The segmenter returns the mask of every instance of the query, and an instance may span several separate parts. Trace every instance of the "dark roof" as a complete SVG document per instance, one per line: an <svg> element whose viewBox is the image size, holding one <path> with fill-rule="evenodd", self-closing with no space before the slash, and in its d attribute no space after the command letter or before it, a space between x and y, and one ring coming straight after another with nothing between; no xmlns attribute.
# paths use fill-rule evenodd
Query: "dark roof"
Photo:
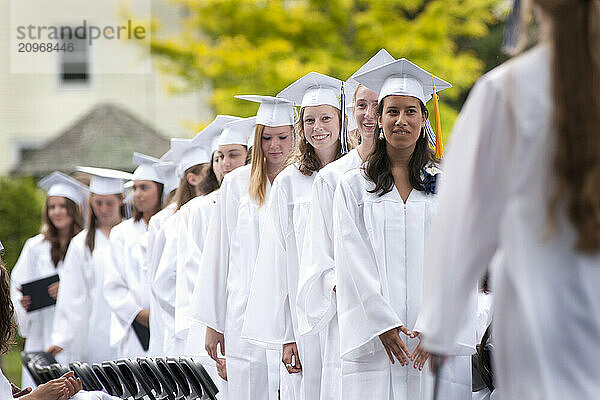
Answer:
<svg viewBox="0 0 600 400"><path fill-rule="evenodd" d="M132 161L132 155L134 151L158 157L169 149L169 140L160 134L153 128L126 110L114 104L100 104L78 120L71 126L41 148L24 152L18 166L13 170L13 174L41 176L56 170L72 173L77 165L112 168L130 171L134 169Z"/></svg>

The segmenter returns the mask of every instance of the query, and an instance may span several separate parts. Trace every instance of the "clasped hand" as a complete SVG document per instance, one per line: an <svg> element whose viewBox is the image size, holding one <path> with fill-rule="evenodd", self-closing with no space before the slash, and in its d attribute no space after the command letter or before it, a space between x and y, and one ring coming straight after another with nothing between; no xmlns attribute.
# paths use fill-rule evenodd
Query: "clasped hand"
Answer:
<svg viewBox="0 0 600 400"><path fill-rule="evenodd" d="M400 333L404 334L410 338L415 338L419 336L419 332L410 331L404 326L393 328L379 335L379 337L386 351L391 363L395 363L394 357L400 362L401 366L406 366L413 362L413 368L421 370L431 354L427 353L422 347L422 343L420 342L412 354L402 339Z"/></svg>

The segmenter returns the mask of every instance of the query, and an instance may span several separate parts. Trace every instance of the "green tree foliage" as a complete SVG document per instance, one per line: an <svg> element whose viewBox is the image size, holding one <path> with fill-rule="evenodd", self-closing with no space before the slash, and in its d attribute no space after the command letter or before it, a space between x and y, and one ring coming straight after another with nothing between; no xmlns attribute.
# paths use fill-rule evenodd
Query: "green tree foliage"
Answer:
<svg viewBox="0 0 600 400"><path fill-rule="evenodd" d="M154 34L151 49L161 68L168 73L179 77L176 90L194 90L207 84L213 89L209 102L215 112L249 116L256 111L256 105L233 99L234 94L275 94L292 82L312 70L345 79L381 48L385 48L396 58L405 57L452 83L454 87L441 93L442 122L447 134L466 91L483 72L484 64L472 49L459 47L457 43L483 37L488 33L489 27L497 22L493 10L497 0L211 0L172 0L186 11L181 21L182 33L175 37L162 37Z"/></svg>
<svg viewBox="0 0 600 400"><path fill-rule="evenodd" d="M18 178L0 177L0 240L6 249L3 258L10 271L16 262L26 240L40 232L41 218L44 198L38 190L34 179L30 177L24 178Z"/></svg>

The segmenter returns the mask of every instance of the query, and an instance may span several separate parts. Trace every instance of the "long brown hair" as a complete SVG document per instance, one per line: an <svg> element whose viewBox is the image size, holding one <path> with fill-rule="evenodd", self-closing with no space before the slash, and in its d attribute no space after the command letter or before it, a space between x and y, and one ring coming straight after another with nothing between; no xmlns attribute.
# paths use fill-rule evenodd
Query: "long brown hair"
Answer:
<svg viewBox="0 0 600 400"><path fill-rule="evenodd" d="M535 0L552 19L552 44L553 48L552 77L555 125L557 130L556 152L554 158L554 167L558 183L549 203L550 220L555 225L556 213L564 193L568 194L566 208L569 219L576 229L578 238L575 247L577 251L590 253L600 251L600 98L598 94L600 87L600 0Z"/></svg>
<svg viewBox="0 0 600 400"><path fill-rule="evenodd" d="M323 167L316 153L314 148L308 141L305 136L303 124L303 119L305 107L302 107L296 121L296 131L298 134L298 144L293 152L291 152L285 164L286 166L299 162L299 171L304 175L311 176L313 172L318 171ZM341 134L337 144L338 148L335 160L339 159L343 155L341 152ZM341 128L341 113L338 109L334 107L337 113ZM353 147L349 145L350 150Z"/></svg>
<svg viewBox="0 0 600 400"><path fill-rule="evenodd" d="M188 168L184 173L182 179L181 177L180 183L175 195L175 200L177 205L176 210L178 210L185 204L190 200L196 197L197 195L195 186L191 185L187 180L187 174L192 173L196 175L200 175L203 171L206 164L197 164L193 166Z"/></svg>
<svg viewBox="0 0 600 400"><path fill-rule="evenodd" d="M69 226L68 239L64 247L61 244L58 230L54 224L52 223L48 213L48 196L45 202L43 213L43 224L42 233L46 241L50 242L51 246L50 252L52 261L55 267L57 267L59 262L63 260L65 256L70 242L73 237L83 230L83 217L79 206L69 198L63 197L66 201L67 214L73 219L71 225Z"/></svg>
<svg viewBox="0 0 600 400"><path fill-rule="evenodd" d="M93 253L95 246L95 237L97 226L97 218L91 205L91 200L94 195L92 192L88 198L88 210L89 208L88 224L85 242L86 245L90 251L90 253ZM125 206L123 203L120 208L120 214L122 218L126 218L126 211ZM121 201L124 197L120 194L115 194Z"/></svg>
<svg viewBox="0 0 600 400"><path fill-rule="evenodd" d="M381 137L382 132L382 128L378 127L375 133L376 140L374 145L366 160L366 164L364 168L364 172L367 178L375 184L375 188L368 191L371 193L377 193L380 197L393 190L394 182L390 160L387 153L387 141ZM439 163L434 152L430 147L428 141L427 136L424 132L423 126L408 164L409 174L409 180L412 187L419 191L424 191L424 183L421 175L424 167L431 163ZM376 113L380 117L383 113L383 107L386 97L379 102ZM421 106L421 112L427 117L428 113L427 109L423 103L419 102Z"/></svg>
<svg viewBox="0 0 600 400"><path fill-rule="evenodd" d="M257 124L254 133L254 144L251 153L251 168L249 184L249 192L250 196L260 208L265 203L266 191L266 187L268 178L267 171L266 158L262 149L262 137L265 129L265 125ZM293 129L291 129L289 134L293 135Z"/></svg>
<svg viewBox="0 0 600 400"><path fill-rule="evenodd" d="M211 157L210 167L206 175L198 185L198 189L202 195L205 195L211 193L216 190L220 187L220 183L214 171L214 162L215 164L214 151Z"/></svg>
<svg viewBox="0 0 600 400"><path fill-rule="evenodd" d="M1 257L1 250L0 253L0 354L8 353L11 343L11 339L15 330L15 327L13 322L14 308L10 295L9 274Z"/></svg>
<svg viewBox="0 0 600 400"><path fill-rule="evenodd" d="M164 185L161 183L153 181L150 182L153 182L156 186L157 184L158 200L158 205L156 209L157 212L163 208L162 200L164 189ZM143 213L138 210L134 204L132 208L132 217L133 217L135 222L136 222L140 221L143 217Z"/></svg>

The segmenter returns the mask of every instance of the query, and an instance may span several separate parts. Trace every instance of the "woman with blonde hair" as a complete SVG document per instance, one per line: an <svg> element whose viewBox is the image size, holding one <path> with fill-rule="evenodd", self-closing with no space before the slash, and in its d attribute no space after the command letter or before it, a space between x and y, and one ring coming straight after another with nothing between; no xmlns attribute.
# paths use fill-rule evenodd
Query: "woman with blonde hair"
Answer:
<svg viewBox="0 0 600 400"><path fill-rule="evenodd" d="M266 96L238 96L240 98L261 103L256 117L229 124L231 129L253 137L252 164L240 168L225 176L207 229L203 236L198 229L207 223L206 218L195 218L194 225L189 225L198 236L193 241L197 245L200 265L192 298L189 316L194 323L206 326L205 338L198 337L202 330L189 335L187 350L195 354L207 352L214 361L222 364L225 355L227 370L227 390L229 399L277 399L277 391L279 382L278 353L269 355L264 349L241 339L240 334L248 291L258 248L259 234L264 216L264 204L270 193L271 183L281 170L293 144L293 107L289 101ZM218 345L221 353L219 358Z"/></svg>
<svg viewBox="0 0 600 400"><path fill-rule="evenodd" d="M32 300L29 296L23 295L21 288L23 284L56 275L61 276L65 257L71 241L83 228L82 206L86 198L87 188L77 181L59 172L54 172L39 181L38 186L47 191L47 195L44 207L42 233L26 241L20 256L11 274L11 296L15 305L15 313L20 335L25 339L25 351L43 351L51 345L51 338L55 307L51 306L40 309L30 310ZM56 301L60 282L56 281L48 286L47 290L51 297ZM34 382L23 367L22 378L23 386L33 386ZM59 361L67 361L59 356Z"/></svg>
<svg viewBox="0 0 600 400"><path fill-rule="evenodd" d="M533 5L544 36L537 46L488 73L475 84L454 128L452 146L446 157L445 174L440 193L440 204L430 240L434 249L426 259L425 299L426 311L424 322L425 348L431 352L447 354L461 326L466 305L496 250L503 250L504 260L491 274L495 305L493 328L496 399L596 399L600 390L600 341L600 290L600 162L600 0L534 0ZM522 21L529 19L528 2L515 2Z"/></svg>

